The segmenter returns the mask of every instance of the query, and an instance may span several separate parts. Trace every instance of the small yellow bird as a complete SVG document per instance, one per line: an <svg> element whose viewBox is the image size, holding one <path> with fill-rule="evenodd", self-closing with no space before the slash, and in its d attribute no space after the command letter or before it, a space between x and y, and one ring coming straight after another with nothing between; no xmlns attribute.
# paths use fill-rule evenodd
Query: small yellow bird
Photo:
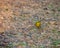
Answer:
<svg viewBox="0 0 60 48"><path fill-rule="evenodd" d="M36 27L39 28L41 27L41 22L39 21L38 20L35 24Z"/></svg>

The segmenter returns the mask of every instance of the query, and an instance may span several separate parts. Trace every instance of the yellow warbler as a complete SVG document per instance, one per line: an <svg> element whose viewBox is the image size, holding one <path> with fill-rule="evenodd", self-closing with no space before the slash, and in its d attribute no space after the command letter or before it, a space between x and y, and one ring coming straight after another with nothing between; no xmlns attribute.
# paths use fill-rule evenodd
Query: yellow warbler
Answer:
<svg viewBox="0 0 60 48"><path fill-rule="evenodd" d="M38 29L41 25L41 22L39 21L38 20L35 24L35 25Z"/></svg>

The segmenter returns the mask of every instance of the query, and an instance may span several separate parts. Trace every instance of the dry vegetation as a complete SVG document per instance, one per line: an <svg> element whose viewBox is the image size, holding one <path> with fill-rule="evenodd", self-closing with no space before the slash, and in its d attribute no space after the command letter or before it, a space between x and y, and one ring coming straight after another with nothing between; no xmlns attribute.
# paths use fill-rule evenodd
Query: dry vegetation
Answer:
<svg viewBox="0 0 60 48"><path fill-rule="evenodd" d="M0 0L0 48L60 48L59 45L60 47L60 0ZM38 30L38 28L36 28L35 24L37 21L41 21L41 26Z"/></svg>

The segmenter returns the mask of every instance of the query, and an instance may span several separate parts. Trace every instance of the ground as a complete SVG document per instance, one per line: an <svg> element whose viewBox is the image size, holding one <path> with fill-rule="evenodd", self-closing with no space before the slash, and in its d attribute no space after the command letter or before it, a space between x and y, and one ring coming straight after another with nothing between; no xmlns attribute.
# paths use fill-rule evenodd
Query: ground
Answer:
<svg viewBox="0 0 60 48"><path fill-rule="evenodd" d="M59 48L60 46L60 0L0 0L0 48ZM41 27L39 28L36 27L35 24L37 22L40 21L41 23Z"/></svg>

